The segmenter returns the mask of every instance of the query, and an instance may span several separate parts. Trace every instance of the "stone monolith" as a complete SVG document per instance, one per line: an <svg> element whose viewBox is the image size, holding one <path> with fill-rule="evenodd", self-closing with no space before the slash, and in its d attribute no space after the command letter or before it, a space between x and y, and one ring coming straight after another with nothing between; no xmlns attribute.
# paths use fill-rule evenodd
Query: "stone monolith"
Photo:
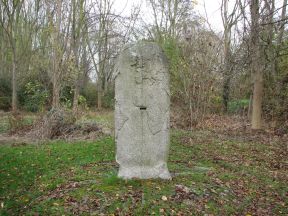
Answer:
<svg viewBox="0 0 288 216"><path fill-rule="evenodd" d="M144 179L155 178L170 179L171 177L167 167L167 161L169 146L169 109L170 103L169 80L168 64L165 56L162 50L156 43L140 41L136 43L127 45L121 53L118 58L116 66L115 91L115 132L117 148L116 159L120 167L118 177L126 179L137 178Z"/></svg>

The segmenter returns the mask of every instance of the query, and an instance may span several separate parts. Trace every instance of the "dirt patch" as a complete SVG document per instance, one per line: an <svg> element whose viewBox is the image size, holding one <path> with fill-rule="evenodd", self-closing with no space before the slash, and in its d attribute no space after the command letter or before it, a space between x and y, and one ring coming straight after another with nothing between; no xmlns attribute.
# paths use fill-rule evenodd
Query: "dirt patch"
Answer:
<svg viewBox="0 0 288 216"><path fill-rule="evenodd" d="M33 143L31 140L21 137L8 135L4 134L0 134L0 145L5 145L20 146L24 146L28 144Z"/></svg>

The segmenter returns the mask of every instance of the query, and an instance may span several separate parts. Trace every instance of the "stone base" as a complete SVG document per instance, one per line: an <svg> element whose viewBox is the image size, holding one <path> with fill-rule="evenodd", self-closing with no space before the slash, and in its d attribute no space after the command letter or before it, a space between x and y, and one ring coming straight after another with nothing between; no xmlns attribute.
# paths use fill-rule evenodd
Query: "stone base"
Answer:
<svg viewBox="0 0 288 216"><path fill-rule="evenodd" d="M145 166L131 167L127 168L120 165L119 171L118 173L118 177L124 179L134 179L132 178L141 179L154 179L158 178L167 180L171 180L171 176L169 172L166 164L161 164L163 165L160 165L152 167Z"/></svg>

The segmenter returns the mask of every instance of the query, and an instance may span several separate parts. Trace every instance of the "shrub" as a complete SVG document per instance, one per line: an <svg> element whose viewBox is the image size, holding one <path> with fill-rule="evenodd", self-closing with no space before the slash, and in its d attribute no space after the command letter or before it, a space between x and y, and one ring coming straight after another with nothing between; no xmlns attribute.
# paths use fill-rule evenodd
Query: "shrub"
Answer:
<svg viewBox="0 0 288 216"><path fill-rule="evenodd" d="M88 82L85 86L83 90L81 91L81 95L82 95L86 98L87 106L90 107L94 107L96 106L97 98L96 84L91 82Z"/></svg>
<svg viewBox="0 0 288 216"><path fill-rule="evenodd" d="M87 101L85 97L82 95L81 94L78 98L78 103L81 108L81 109L86 110L88 109Z"/></svg>
<svg viewBox="0 0 288 216"><path fill-rule="evenodd" d="M0 110L8 111L10 109L11 105L11 98L7 96L2 96L4 97L0 97Z"/></svg>
<svg viewBox="0 0 288 216"><path fill-rule="evenodd" d="M10 109L11 105L11 96L12 92L10 82L9 80L4 78L0 78L0 110L4 110L7 111Z"/></svg>
<svg viewBox="0 0 288 216"><path fill-rule="evenodd" d="M73 91L71 86L64 86L61 92L60 101L61 101L61 105L62 105L67 108L69 109L72 108L73 95Z"/></svg>
<svg viewBox="0 0 288 216"><path fill-rule="evenodd" d="M29 134L30 137L45 139L51 139L58 136L58 135L62 133L67 132L66 130L69 130L69 127L75 123L76 119L71 110L65 109L60 109L52 108L51 110L47 112L43 118L35 124L33 128Z"/></svg>
<svg viewBox="0 0 288 216"><path fill-rule="evenodd" d="M28 82L25 86L25 90L24 95L25 93L24 105L24 109L28 111L34 112L43 111L49 97L49 91L44 88L41 83L37 82Z"/></svg>
<svg viewBox="0 0 288 216"><path fill-rule="evenodd" d="M249 103L249 99L243 99L241 100L234 100L229 102L228 107L228 112L231 113L239 113L237 114L244 112L244 111L248 111Z"/></svg>
<svg viewBox="0 0 288 216"><path fill-rule="evenodd" d="M115 93L114 89L108 89L106 93L104 94L103 99L103 107L106 108L113 109L114 107L114 103L115 105L114 101Z"/></svg>

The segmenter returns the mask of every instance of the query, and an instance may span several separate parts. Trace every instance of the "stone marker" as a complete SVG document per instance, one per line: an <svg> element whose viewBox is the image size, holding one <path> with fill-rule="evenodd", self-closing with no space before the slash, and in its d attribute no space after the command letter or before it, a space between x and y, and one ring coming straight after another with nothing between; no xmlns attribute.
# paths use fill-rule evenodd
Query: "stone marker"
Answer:
<svg viewBox="0 0 288 216"><path fill-rule="evenodd" d="M144 179L155 178L170 179L171 177L167 167L167 161L169 146L169 110L170 102L169 81L168 64L165 56L160 47L155 43L142 41L137 43L126 46L118 58L116 66L115 91L115 131L117 147L117 152L116 159L120 166L119 170L118 177L126 179L137 178Z"/></svg>

